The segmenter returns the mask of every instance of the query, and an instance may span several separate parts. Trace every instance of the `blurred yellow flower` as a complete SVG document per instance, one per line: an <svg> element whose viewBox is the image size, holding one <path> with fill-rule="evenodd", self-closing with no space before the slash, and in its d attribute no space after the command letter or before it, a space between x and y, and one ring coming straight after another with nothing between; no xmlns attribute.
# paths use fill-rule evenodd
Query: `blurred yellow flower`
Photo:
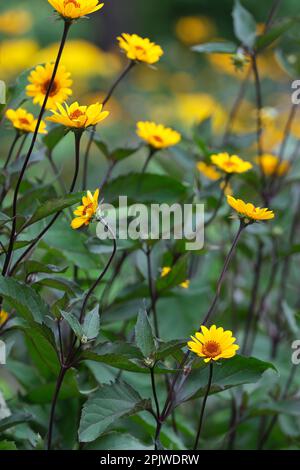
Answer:
<svg viewBox="0 0 300 470"><path fill-rule="evenodd" d="M0 61L1 79L8 79L15 76L32 65L32 58L36 53L38 49L38 45L35 41L31 40L16 40L2 41L0 47Z"/></svg>
<svg viewBox="0 0 300 470"><path fill-rule="evenodd" d="M142 139L147 142L150 146L156 149L160 149L169 147L178 144L181 140L181 135L176 131L170 128L165 127L159 123L159 125L152 122L141 122L141 121L137 123L137 135Z"/></svg>
<svg viewBox="0 0 300 470"><path fill-rule="evenodd" d="M57 104L58 111L52 110L53 116L46 119L55 123L60 124L66 127L76 129L84 129L90 126L94 126L105 119L106 119L110 112L102 111L103 105L99 103L93 104L89 106L80 106L78 102L75 102L69 106L65 102L65 107L58 103Z"/></svg>
<svg viewBox="0 0 300 470"><path fill-rule="evenodd" d="M261 156L256 158L257 163L261 167L263 171L266 176L272 176L275 174L279 176L283 176L284 175L289 171L290 167L290 165L288 161L279 161L279 159L277 156L270 154L264 154Z"/></svg>
<svg viewBox="0 0 300 470"><path fill-rule="evenodd" d="M207 55L207 57L212 66L222 73L228 74L236 77L237 78L241 79L245 78L247 74L249 69L249 65L247 65L242 68L237 68L234 63L234 55L230 54L215 53Z"/></svg>
<svg viewBox="0 0 300 470"><path fill-rule="evenodd" d="M223 181L220 184L220 189L224 191L225 196L231 196L233 195L233 191L232 187L229 182Z"/></svg>
<svg viewBox="0 0 300 470"><path fill-rule="evenodd" d="M153 64L159 61L159 60L163 54L163 51L161 47L152 42L147 38L142 38L135 34L131 34L124 33L118 38L120 48L126 53L127 58L134 61L143 62L149 64Z"/></svg>
<svg viewBox="0 0 300 470"><path fill-rule="evenodd" d="M31 28L32 24L32 17L29 11L20 9L13 9L11 10L7 10L0 14L0 32L5 34L12 35L21 35L27 32Z"/></svg>
<svg viewBox="0 0 300 470"><path fill-rule="evenodd" d="M198 162L196 166L200 173L201 173L207 178L213 181L215 181L221 178L222 177L221 173L218 172L213 165L209 165L202 161L200 162Z"/></svg>
<svg viewBox="0 0 300 470"><path fill-rule="evenodd" d="M213 22L210 18L203 16L186 16L179 19L176 24L175 29L176 35L179 40L186 45L191 46L207 40L214 36L216 32L215 26Z"/></svg>
<svg viewBox="0 0 300 470"><path fill-rule="evenodd" d="M229 330L224 331L222 327L217 328L216 325L212 325L209 329L205 326L201 324L201 332L196 332L194 336L191 336L192 340L187 343L189 349L200 357L204 358L204 362L216 361L220 359L229 359L236 355L239 346L235 344L236 338L232 336L232 332Z"/></svg>
<svg viewBox="0 0 300 470"><path fill-rule="evenodd" d="M67 41L62 56L62 62L66 68L74 77L85 78L92 76L96 76L100 75L106 77L114 76L121 69L121 61L117 54L109 53L103 51L93 43L85 40L75 39ZM35 63L43 63L50 62L57 54L60 43L53 43L38 52L35 57Z"/></svg>
<svg viewBox="0 0 300 470"><path fill-rule="evenodd" d="M266 208L255 207L252 203L247 203L240 199L236 199L231 196L227 196L227 201L229 205L245 219L250 219L250 221L256 221L273 219L275 216L274 212Z"/></svg>
<svg viewBox="0 0 300 470"><path fill-rule="evenodd" d="M54 67L53 63L48 63L44 65L39 65L29 74L28 80L30 83L26 88L27 96L33 97L33 102L36 104L42 105L50 83ZM46 109L56 109L57 103L63 103L72 93L71 87L73 82L70 78L70 73L66 71L65 66L60 66L58 70L47 102Z"/></svg>
<svg viewBox="0 0 300 470"><path fill-rule="evenodd" d="M87 195L82 197L82 205L77 207L73 214L76 216L72 221L70 226L74 229L78 229L84 225L86 226L90 223L97 211L98 207L99 189L97 189L93 194L89 191L87 191Z"/></svg>
<svg viewBox="0 0 300 470"><path fill-rule="evenodd" d="M161 276L162 278L168 275L171 271L172 270L171 267L163 267L161 271ZM179 284L181 288L188 289L190 285L190 280L186 280Z"/></svg>
<svg viewBox="0 0 300 470"><path fill-rule="evenodd" d="M234 173L243 173L251 169L253 166L251 163L243 160L239 157L235 155L230 156L228 153L221 153L217 154L211 155L211 159L212 163L225 172L229 174Z"/></svg>
<svg viewBox="0 0 300 470"><path fill-rule="evenodd" d="M103 7L104 3L99 4L99 0L48 0L51 6L63 17L70 20L75 20L79 18L99 10Z"/></svg>
<svg viewBox="0 0 300 470"><path fill-rule="evenodd" d="M7 312L3 310L1 310L0 313L0 326L2 326L7 320L9 316Z"/></svg>
<svg viewBox="0 0 300 470"><path fill-rule="evenodd" d="M37 119L35 119L33 115L22 108L16 109L18 110L8 109L5 114L7 119L11 122L15 129L23 132L28 133L34 132L37 124ZM45 121L41 121L38 132L41 134L45 134L47 133Z"/></svg>

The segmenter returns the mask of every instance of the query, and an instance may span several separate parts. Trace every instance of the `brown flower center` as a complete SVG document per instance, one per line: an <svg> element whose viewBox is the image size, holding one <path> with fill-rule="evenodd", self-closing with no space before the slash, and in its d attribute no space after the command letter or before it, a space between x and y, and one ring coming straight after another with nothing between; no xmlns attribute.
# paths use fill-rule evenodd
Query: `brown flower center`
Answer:
<svg viewBox="0 0 300 470"><path fill-rule="evenodd" d="M57 94L58 90L58 85L56 81L52 84L49 96L52 97ZM41 91L45 96L46 94L50 84L50 80L48 80L44 82L41 87Z"/></svg>
<svg viewBox="0 0 300 470"><path fill-rule="evenodd" d="M64 3L65 8L67 5L72 4L77 8L80 8L80 4L75 0L65 0Z"/></svg>
<svg viewBox="0 0 300 470"><path fill-rule="evenodd" d="M70 117L71 120L76 120L80 117L84 115L85 113L78 109L77 109L71 113L69 117Z"/></svg>
<svg viewBox="0 0 300 470"><path fill-rule="evenodd" d="M221 348L219 343L213 340L206 342L203 346L202 350L204 355L212 358L218 356L220 353L221 355Z"/></svg>
<svg viewBox="0 0 300 470"><path fill-rule="evenodd" d="M92 203L88 204L88 205L84 207L83 211L83 215L86 216L88 211L92 210L93 212L93 204Z"/></svg>
<svg viewBox="0 0 300 470"><path fill-rule="evenodd" d="M28 119L26 118L21 118L20 117L19 122L24 125L28 125L30 124Z"/></svg>
<svg viewBox="0 0 300 470"><path fill-rule="evenodd" d="M160 136L154 135L153 138L156 142L161 143L163 143L163 140Z"/></svg>

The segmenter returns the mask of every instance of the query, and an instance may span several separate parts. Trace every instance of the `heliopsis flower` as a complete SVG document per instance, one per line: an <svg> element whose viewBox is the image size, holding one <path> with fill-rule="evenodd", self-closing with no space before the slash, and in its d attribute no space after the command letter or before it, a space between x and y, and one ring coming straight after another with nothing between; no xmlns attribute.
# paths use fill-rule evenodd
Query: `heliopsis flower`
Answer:
<svg viewBox="0 0 300 470"><path fill-rule="evenodd" d="M211 159L212 163L225 172L229 174L236 173L243 173L251 169L253 166L251 163L243 160L239 157L235 155L230 156L228 153L221 153L217 154L211 155Z"/></svg>
<svg viewBox="0 0 300 470"><path fill-rule="evenodd" d="M99 10L103 7L104 3L99 4L99 0L48 0L52 7L63 17L69 20L75 20L88 14L93 13Z"/></svg>
<svg viewBox="0 0 300 470"><path fill-rule="evenodd" d="M266 208L255 207L252 203L247 203L240 199L236 199L231 196L227 196L227 201L230 206L243 218L244 218L247 223L264 220L269 220L274 218L275 216L274 212Z"/></svg>
<svg viewBox="0 0 300 470"><path fill-rule="evenodd" d="M20 35L27 32L30 28L32 24L32 19L31 15L27 10L19 9L8 10L3 12L0 16L0 32L11 35Z"/></svg>
<svg viewBox="0 0 300 470"><path fill-rule="evenodd" d="M216 361L220 359L227 359L236 355L236 351L240 348L237 344L234 344L236 340L232 335L230 330L225 331L222 327L217 328L216 325L212 325L209 329L203 325L201 327L201 332L196 332L195 336L191 336L192 340L187 343L189 349L200 357L204 358L204 362Z"/></svg>
<svg viewBox="0 0 300 470"><path fill-rule="evenodd" d="M176 131L170 128L167 128L162 125L158 125L153 122L141 122L141 121L137 123L137 135L142 139L147 142L150 146L156 149L160 149L169 147L178 144L181 140L181 135Z"/></svg>
<svg viewBox="0 0 300 470"><path fill-rule="evenodd" d="M202 161L197 163L197 168L201 174L202 174L207 178L213 181L216 181L222 177L221 173L220 173L216 170L214 166L206 164L206 163Z"/></svg>
<svg viewBox="0 0 300 470"><path fill-rule="evenodd" d="M53 74L54 64L50 63L43 65L39 65L29 74L28 80L30 83L26 88L27 96L33 97L33 102L42 106L46 94ZM58 103L64 102L72 93L71 87L73 82L70 78L70 75L63 66L60 66L57 71L55 79L51 89L49 97L47 102L46 109L56 109Z"/></svg>
<svg viewBox="0 0 300 470"><path fill-rule="evenodd" d="M267 176L272 176L275 174L279 176L283 176L284 175L289 171L290 167L290 165L288 161L280 161L278 157L274 155L270 154L263 154L263 155L257 158L256 160L258 164L262 169L263 173Z"/></svg>
<svg viewBox="0 0 300 470"><path fill-rule="evenodd" d="M69 106L65 102L65 107L57 103L58 111L52 110L53 116L47 118L48 120L65 126L66 127L76 129L84 129L90 126L94 126L105 119L110 113L106 111L102 111L103 105L99 103L94 104L89 106L80 106L78 102L75 102Z"/></svg>
<svg viewBox="0 0 300 470"><path fill-rule="evenodd" d="M163 267L161 271L161 276L162 278L168 275L171 271L172 270L171 267ZM179 284L181 288L188 289L190 285L190 280L186 279L188 280L186 280Z"/></svg>
<svg viewBox="0 0 300 470"><path fill-rule="evenodd" d="M152 42L147 38L142 38L135 34L131 34L124 33L118 38L120 48L125 51L127 57L131 60L142 62L149 64L153 64L159 61L160 57L164 54L162 48L158 45Z"/></svg>
<svg viewBox="0 0 300 470"><path fill-rule="evenodd" d="M17 110L9 109L6 112L6 118L13 124L14 128L19 131L27 133L34 132L37 124L37 119L35 119L33 115L22 108L18 108ZM41 134L45 134L47 133L45 121L41 121L38 132Z"/></svg>
<svg viewBox="0 0 300 470"><path fill-rule="evenodd" d="M0 326L2 326L7 320L9 316L8 313L3 310L1 310L0 313Z"/></svg>
<svg viewBox="0 0 300 470"><path fill-rule="evenodd" d="M72 221L70 226L74 229L78 229L84 225L86 226L90 223L97 211L98 207L99 189L97 189L93 196L90 191L87 191L87 195L82 197L82 205L77 207L73 214L76 216Z"/></svg>
<svg viewBox="0 0 300 470"><path fill-rule="evenodd" d="M194 45L206 41L214 35L216 31L215 25L210 18L202 16L186 16L179 19L176 24L175 29L176 35L180 41L187 45Z"/></svg>

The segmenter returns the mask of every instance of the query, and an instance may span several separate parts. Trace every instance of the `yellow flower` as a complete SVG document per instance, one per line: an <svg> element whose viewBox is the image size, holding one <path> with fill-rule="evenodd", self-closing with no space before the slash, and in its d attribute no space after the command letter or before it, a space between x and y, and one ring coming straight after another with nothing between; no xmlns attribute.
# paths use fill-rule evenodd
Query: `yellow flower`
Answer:
<svg viewBox="0 0 300 470"><path fill-rule="evenodd" d="M161 47L152 42L147 38L142 38L135 34L131 34L124 33L118 38L120 48L124 50L128 59L137 61L142 62L149 64L153 64L159 61L160 57L163 55L163 51Z"/></svg>
<svg viewBox="0 0 300 470"><path fill-rule="evenodd" d="M30 83L26 88L27 95L33 98L33 102L42 106L52 75L54 67L54 64L48 63L45 65L39 65L29 74L28 80ZM58 69L50 94L48 99L46 109L56 109L57 103L63 103L72 93L71 87L73 82L70 78L70 73L66 72L65 67L61 66Z"/></svg>
<svg viewBox="0 0 300 470"><path fill-rule="evenodd" d="M78 129L84 129L90 126L94 126L105 119L110 113L106 111L102 111L103 105L99 103L93 104L89 106L80 106L78 102L75 102L69 106L65 102L65 108L57 102L58 111L52 110L53 116L47 118L47 120L57 123L69 128Z"/></svg>
<svg viewBox="0 0 300 470"><path fill-rule="evenodd" d="M19 9L13 9L5 11L0 16L0 32L11 35L20 35L27 32L30 28L32 24L32 16L28 11Z"/></svg>
<svg viewBox="0 0 300 470"><path fill-rule="evenodd" d="M220 173L216 170L214 166L206 164L206 163L202 161L197 163L197 169L207 178L213 181L215 181L221 178L222 177L221 173Z"/></svg>
<svg viewBox="0 0 300 470"><path fill-rule="evenodd" d="M251 221L269 220L274 218L275 216L274 212L266 208L255 207L252 203L247 203L240 199L236 199L231 196L227 196L227 201L230 206L244 218L248 219Z"/></svg>
<svg viewBox="0 0 300 470"><path fill-rule="evenodd" d="M235 155L230 156L228 153L218 153L220 154L215 154L211 156L212 163L225 172L229 174L234 173L243 173L251 169L253 166L251 163L243 160L239 157Z"/></svg>
<svg viewBox="0 0 300 470"><path fill-rule="evenodd" d="M70 226L74 229L78 229L84 225L87 226L93 218L98 208L99 189L97 189L93 196L90 191L87 191L87 196L83 196L82 201L82 205L77 207L73 214L76 216L72 221Z"/></svg>
<svg viewBox="0 0 300 470"><path fill-rule="evenodd" d="M233 194L233 190L229 182L222 181L220 184L220 189L223 190L223 191L226 196L230 195L231 197Z"/></svg>
<svg viewBox="0 0 300 470"><path fill-rule="evenodd" d="M11 121L15 129L27 133L34 132L37 124L37 119L35 119L33 115L22 108L18 108L17 110L9 109L6 112L6 118ZM45 121L41 121L38 132L41 134L45 134L47 133Z"/></svg>
<svg viewBox="0 0 300 470"><path fill-rule="evenodd" d="M163 267L161 271L161 276L162 278L168 275L171 271L171 267ZM181 288L188 289L190 285L190 280L186 280L179 284Z"/></svg>
<svg viewBox="0 0 300 470"><path fill-rule="evenodd" d="M142 139L147 142L150 146L156 149L160 149L169 147L178 144L181 140L181 135L176 131L170 128L167 128L160 124L158 125L153 122L141 122L141 121L137 123L137 135Z"/></svg>
<svg viewBox="0 0 300 470"><path fill-rule="evenodd" d="M201 332L196 332L195 336L191 336L192 340L187 343L190 350L192 351L200 357L204 358L204 362L216 361L220 359L226 359L231 358L236 355L236 351L240 348L237 344L234 344L236 340L232 335L230 330L225 331L222 327L217 328L216 325L212 325L209 329L203 325L201 327Z"/></svg>
<svg viewBox="0 0 300 470"><path fill-rule="evenodd" d="M207 40L213 36L216 32L214 23L207 17L201 16L187 16L181 18L177 21L175 29L176 35L180 41L187 45L194 45Z"/></svg>
<svg viewBox="0 0 300 470"><path fill-rule="evenodd" d="M30 39L20 39L18 40L13 40L1 41L0 48L0 59L1 79L5 79L13 77L17 75L24 70L32 66L32 59L38 50L38 43Z"/></svg>
<svg viewBox="0 0 300 470"><path fill-rule="evenodd" d="M99 0L48 0L52 7L63 17L70 20L74 20L99 10L103 7L104 3L99 4Z"/></svg>
<svg viewBox="0 0 300 470"><path fill-rule="evenodd" d="M262 169L265 175L268 176L273 176L276 172L276 175L281 176L285 175L289 170L290 169L290 165L288 161L282 161L280 162L278 157L274 155L270 154L263 154L263 155L259 157L258 156L256 160L258 164Z"/></svg>
<svg viewBox="0 0 300 470"><path fill-rule="evenodd" d="M2 326L7 320L9 316L8 313L3 310L1 310L0 313L0 326Z"/></svg>

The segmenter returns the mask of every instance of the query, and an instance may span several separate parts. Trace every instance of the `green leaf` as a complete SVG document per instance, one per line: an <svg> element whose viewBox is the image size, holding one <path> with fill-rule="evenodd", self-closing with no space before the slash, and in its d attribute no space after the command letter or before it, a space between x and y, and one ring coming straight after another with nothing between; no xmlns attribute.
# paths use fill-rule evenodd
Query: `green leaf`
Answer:
<svg viewBox="0 0 300 470"><path fill-rule="evenodd" d="M86 314L83 325L83 333L85 337L89 340L97 338L98 335L100 330L100 321L99 308L98 304L95 308Z"/></svg>
<svg viewBox="0 0 300 470"><path fill-rule="evenodd" d="M259 52L272 44L278 39L295 24L296 19L291 18L293 19L285 19L275 26L273 27L266 33L258 37L256 43L256 48Z"/></svg>
<svg viewBox="0 0 300 470"><path fill-rule="evenodd" d="M135 327L135 340L138 347L143 354L144 358L148 358L152 356L155 352L156 348L152 327L150 323L149 318L145 310L141 310L138 315L137 320Z"/></svg>
<svg viewBox="0 0 300 470"><path fill-rule="evenodd" d="M242 44L248 47L252 48L255 42L256 36L256 30L257 28L256 23L253 17L241 4L239 0L236 0L232 15L233 15L234 30L236 37L240 40Z"/></svg>
<svg viewBox="0 0 300 470"><path fill-rule="evenodd" d="M186 346L187 340L170 340L172 341L164 342L160 342L159 346L156 353L156 358L162 360L182 350L183 347Z"/></svg>
<svg viewBox="0 0 300 470"><path fill-rule="evenodd" d="M0 451L13 451L17 450L17 448L15 442L6 440L2 440L4 441L0 441Z"/></svg>
<svg viewBox="0 0 300 470"><path fill-rule="evenodd" d="M26 400L34 404L44 404L51 403L55 390L56 385L56 381L45 384L40 385L29 390L25 397ZM59 396L59 400L64 400L74 398L79 396L79 392L75 372L74 370L68 370L65 376L60 392Z"/></svg>
<svg viewBox="0 0 300 470"><path fill-rule="evenodd" d="M31 414L25 413L16 413L14 414L1 420L0 423L0 433L2 433L7 430L21 423L24 423L30 421L32 417Z"/></svg>
<svg viewBox="0 0 300 470"><path fill-rule="evenodd" d="M153 446L151 447L147 446L138 440L133 436L126 433L110 432L103 435L97 439L93 442L84 446L84 450L135 450L152 450Z"/></svg>
<svg viewBox="0 0 300 470"><path fill-rule="evenodd" d="M61 314L68 324L78 339L81 340L84 335L83 329L76 316L71 313L72 312L67 312L61 311Z"/></svg>
<svg viewBox="0 0 300 470"><path fill-rule="evenodd" d="M278 415L276 414L282 415L282 414L296 417L300 417L300 403L299 399L293 399L289 400L281 400L272 402L272 401L261 403L256 404L254 408L250 412L250 416L269 415Z"/></svg>
<svg viewBox="0 0 300 470"><path fill-rule="evenodd" d="M48 306L44 302L40 296L29 286L13 279L0 276L0 295L9 302L12 307L16 309L17 313L26 320L32 322L42 323L45 317L49 312Z"/></svg>
<svg viewBox="0 0 300 470"><path fill-rule="evenodd" d="M261 377L266 370L271 369L276 370L274 366L270 363L266 362L250 357L244 357L238 355L230 359L222 361L220 364L214 364L213 375L213 379L210 394L214 394L243 384L256 383ZM177 404L181 403L185 401L197 398L204 396L207 387L208 375L208 366L202 361L199 369L192 372L183 389L178 393L177 400Z"/></svg>
<svg viewBox="0 0 300 470"><path fill-rule="evenodd" d="M91 396L85 404L83 408L80 422L79 435L80 442L90 442L96 439L103 434L105 430L119 419L123 417L127 417L135 414L143 410L151 409L151 401L142 399L138 393L130 386L124 382L118 381L110 385L105 385Z"/></svg>
<svg viewBox="0 0 300 470"><path fill-rule="evenodd" d="M108 183L103 191L105 200L110 203L117 201L120 195L126 196L130 199L142 202L153 202L161 203L166 202L171 203L181 200L187 196L187 187L178 181L165 175L145 174L141 178L141 174L135 173L121 176Z"/></svg>
<svg viewBox="0 0 300 470"><path fill-rule="evenodd" d="M167 290L178 286L187 279L188 274L187 273L187 257L183 255L176 263L171 269L171 270L166 276L158 278L156 286L158 292L162 292Z"/></svg>
<svg viewBox="0 0 300 470"><path fill-rule="evenodd" d="M289 306L287 302L285 300L282 304L283 313L285 318L286 319L289 330L293 335L297 335L299 331L299 328L297 324L296 317L297 312Z"/></svg>
<svg viewBox="0 0 300 470"><path fill-rule="evenodd" d="M125 159L137 152L139 149L139 147L125 148L118 148L111 150L109 149L108 145L97 137L95 137L94 141L96 145L103 155L109 160L116 161L120 161Z"/></svg>
<svg viewBox="0 0 300 470"><path fill-rule="evenodd" d="M66 134L66 129L62 126L54 126L48 133L48 134L43 137L43 141L47 148L51 151L56 147Z"/></svg>
<svg viewBox="0 0 300 470"><path fill-rule="evenodd" d="M236 51L238 47L235 43L227 41L225 42L217 42L205 43L197 45L192 47L192 50L199 53L217 53L234 54Z"/></svg>

